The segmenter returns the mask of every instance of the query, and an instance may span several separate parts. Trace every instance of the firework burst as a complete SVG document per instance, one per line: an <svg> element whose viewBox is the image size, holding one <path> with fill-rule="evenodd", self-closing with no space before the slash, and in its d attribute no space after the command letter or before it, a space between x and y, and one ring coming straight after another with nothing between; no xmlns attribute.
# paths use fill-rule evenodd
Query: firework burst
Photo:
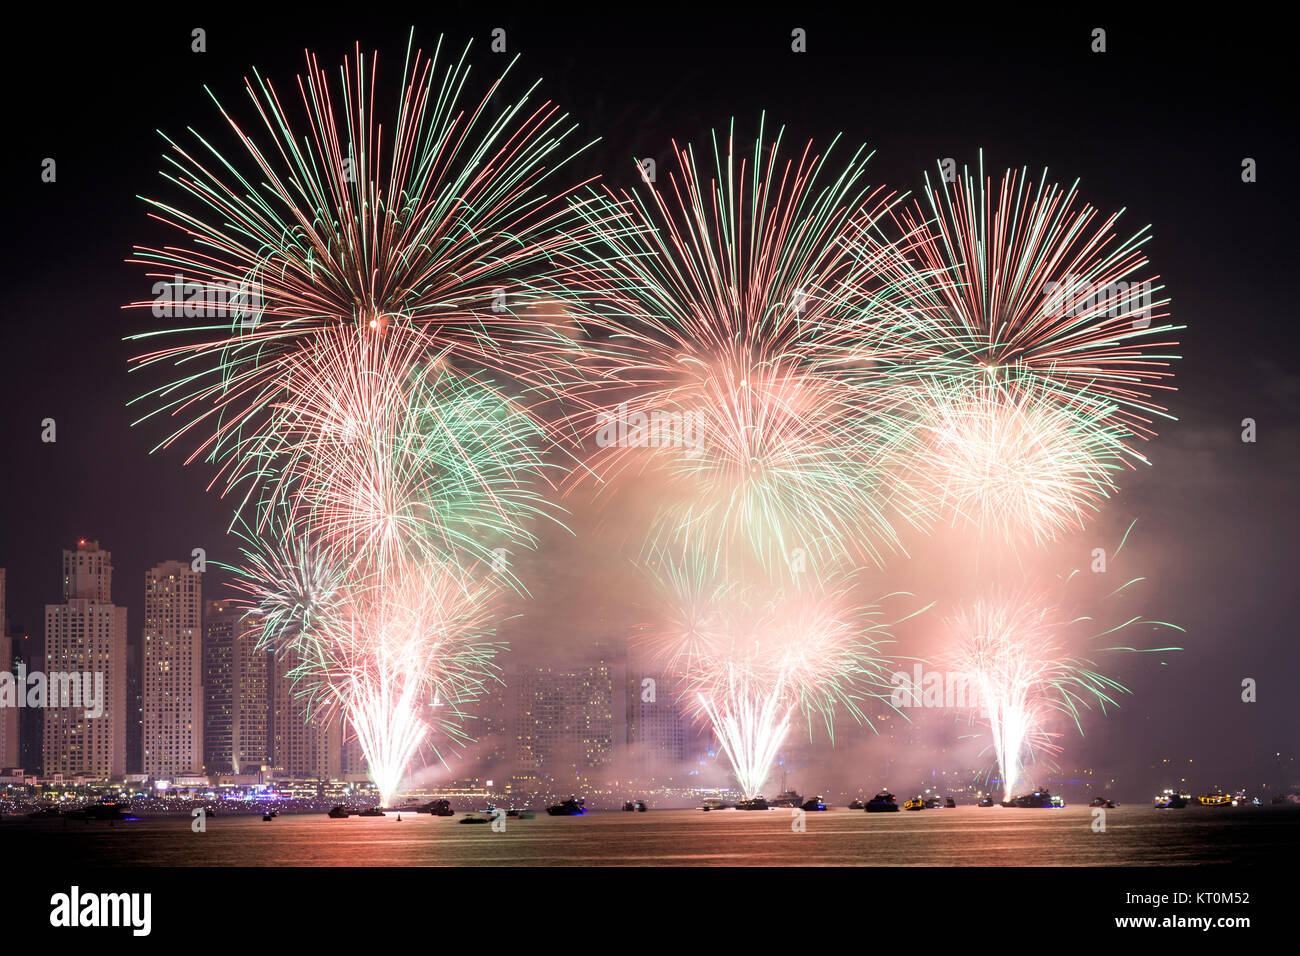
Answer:
<svg viewBox="0 0 1300 956"><path fill-rule="evenodd" d="M468 98L467 50L448 57L439 45L430 58L408 48L402 86L390 119L378 101L377 56L345 59L336 83L312 54L296 84L297 105L257 73L245 82L254 120L248 127L217 103L235 147L228 156L197 132L188 146L169 138L165 177L185 201L178 205L150 198L153 216L183 234L180 245L137 249L133 261L148 266L157 298L132 304L175 318L217 318L132 337L178 336L185 339L138 357L140 366L173 365L182 376L142 396L159 413L184 419L165 445L192 431L200 440L191 457L223 462L254 436L267 434L269 410L286 395L286 368L313 352L320 334L339 325L383 336L394 324L423 334L425 352L471 368L518 370L527 364L526 327L549 322L529 306L522 284L574 239L567 195L543 193L573 152L564 144L573 126L551 103L529 106L532 87L517 100L503 99L507 70L475 101Z"/></svg>
<svg viewBox="0 0 1300 956"><path fill-rule="evenodd" d="M1115 652L1154 653L1179 650L1175 647L1140 648L1129 645L1103 645L1103 639L1146 625L1157 631L1182 631L1182 627L1133 614L1096 633L1096 619L1090 615L1071 616L1048 591L1029 588L992 590L944 621L950 649L945 663L965 676L984 713L1006 799L1010 799L1029 761L1040 755L1049 758L1060 751L1053 723L1062 716L1082 734L1082 712L1095 706L1104 714L1128 688L1100 671L1096 656ZM1126 594L1144 578L1131 579L1100 598L1102 604ZM1061 580L1066 585L1080 572L1072 571ZM1128 532L1113 556L1119 556Z"/></svg>
<svg viewBox="0 0 1300 956"><path fill-rule="evenodd" d="M548 470L543 460L544 433L526 409L479 377L453 372L444 360L421 361L417 339L395 335L377 338L344 328L322 332L317 349L286 361L287 396L272 409L272 429L248 443L241 469L261 492L254 510L263 526L267 516L286 509L294 520L305 519L334 549L380 567L408 560L471 563L491 562L497 546L531 546L535 541L530 522L554 513L541 492Z"/></svg>
<svg viewBox="0 0 1300 956"><path fill-rule="evenodd" d="M975 526L986 538L1015 543L1026 539L1041 544L1082 526L1116 488L1115 474L1122 469L1127 452L1122 431L1110 419L1111 406L1091 406L1079 400L1064 401L1040 380L1021 376L1008 381L987 377L955 387L939 387L934 381L919 389L917 432L911 437L910 453L899 457L913 487L931 495L937 515Z"/></svg>
<svg viewBox="0 0 1300 956"><path fill-rule="evenodd" d="M927 179L926 203L896 209L896 219L907 238L907 248L890 266L934 278L908 286L915 293L908 374L963 380L1025 376L1041 379L1059 399L1110 410L1101 424L1121 429L1127 438L1154 436L1155 419L1170 417L1153 395L1171 389L1173 354L1164 351L1178 344L1167 336L1181 327L1168 324L1170 302L1141 249L1150 238L1146 227L1124 240L1115 236L1122 210L1106 217L1079 198L1075 185L1067 189L1042 181L1035 187L1024 171L1007 170L996 190L983 174L982 155L979 170L933 187Z"/></svg>
<svg viewBox="0 0 1300 956"><path fill-rule="evenodd" d="M793 708L785 699L782 687L762 687L739 677L728 667L723 687L712 695L701 692L697 695L698 705L709 720L722 748L731 763L739 788L746 799L752 799L760 795L778 751L789 730Z"/></svg>
<svg viewBox="0 0 1300 956"><path fill-rule="evenodd" d="M480 696L494 676L493 659L500 646L491 640L494 598L500 587L485 574L471 574L456 566L410 563L362 578L333 558L327 549L287 532L270 542L248 536L242 549L245 564L237 570L237 585L256 625L258 646L287 659L287 675L312 715L327 722L342 713L358 739L384 803L390 803L412 757L436 729L438 738L454 744L463 741L461 705Z"/></svg>
<svg viewBox="0 0 1300 956"><path fill-rule="evenodd" d="M747 798L758 794L795 713L822 722L833 740L835 713L843 712L868 724L860 704L883 695L889 686L887 662L880 650L890 637L879 606L857 604L850 575L834 576L828 583L779 586L755 581L743 584L724 576L723 569L696 552L683 560L662 559L654 569L660 585L660 624L642 635L651 655L679 680L684 699L713 727Z"/></svg>
<svg viewBox="0 0 1300 956"><path fill-rule="evenodd" d="M247 527L244 565L236 571L262 629L262 644L291 655L296 664L290 675L314 704L344 712L386 801L431 727L426 700L432 695L446 706L434 729L454 742L462 738L455 702L474 697L491 675L492 645L484 642L496 590L515 582L501 552L533 545L530 519L551 514L533 484L543 472L533 420L491 388L438 362L415 369L397 337L378 340L353 328L324 333L330 348L290 374L291 396L275 408L276 429L249 456L262 491Z"/></svg>
<svg viewBox="0 0 1300 956"><path fill-rule="evenodd" d="M440 43L430 58L409 47L392 113L379 105L377 57L345 59L335 82L312 54L290 97L257 73L246 82L251 124L220 105L229 151L195 132L189 144L170 139L165 177L184 202L148 200L153 216L182 234L177 246L137 248L134 260L151 270L156 300L133 303L186 326L133 337L175 336L174 343L136 359L140 367L173 365L181 376L139 399L182 423L163 445L193 433L198 457L214 463L225 493L238 492L234 526L245 543L237 581L260 625L260 641L289 660L289 675L312 708L345 714L388 801L413 754L433 729L452 742L462 739L457 702L472 698L491 676L494 645L487 640L495 592L514 581L503 554L534 543L531 521L550 512L535 485L543 476L540 420L493 378L528 373L527 340L549 325L524 283L577 238L569 196L544 194L571 156L569 120L551 104L529 105L532 87L514 101L505 96L508 68L474 100L465 53L446 57Z"/></svg>
<svg viewBox="0 0 1300 956"><path fill-rule="evenodd" d="M1005 801L1010 799L1019 781L1023 762L1036 750L1049 752L1058 750L1046 728L1048 715L1076 696L1066 685L1104 695L1111 687L1105 682L1094 683L1083 678L1074 661L1065 656L1061 639L1063 628L1056 609L1028 595L1007 595L980 600L948 622L955 636L952 664L966 676L987 715L992 746L1001 775Z"/></svg>
<svg viewBox="0 0 1300 956"><path fill-rule="evenodd" d="M883 454L898 447L886 439L902 427L890 377L866 372L886 338L878 329L912 320L899 303L915 301L905 283L921 281L909 272L901 289L879 281L880 261L897 255L890 246L864 240L896 200L892 192L864 184L869 152L859 149L840 169L810 145L790 158L781 156L781 133L767 141L761 125L751 152L741 146L734 131L713 135L711 162L701 165L693 148L674 146L675 166L665 182L587 206L588 215L606 212L563 282L584 335L567 365L578 373L566 389L575 430L598 448L589 468L608 483L625 470L656 470L668 483L667 502L649 539L652 547L708 545L718 556L745 550L769 571L785 565L796 548L828 563L859 557L878 563L897 542L893 523L911 507L897 495Z"/></svg>

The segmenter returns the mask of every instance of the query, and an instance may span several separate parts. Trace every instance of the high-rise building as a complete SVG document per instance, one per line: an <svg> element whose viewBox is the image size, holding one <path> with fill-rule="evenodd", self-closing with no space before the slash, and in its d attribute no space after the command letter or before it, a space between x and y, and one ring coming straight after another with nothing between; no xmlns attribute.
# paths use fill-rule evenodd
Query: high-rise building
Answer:
<svg viewBox="0 0 1300 956"><path fill-rule="evenodd" d="M19 748L17 764L29 774L39 776L43 771L43 745L44 707L24 707L18 710L18 724ZM10 632L10 653L15 677L20 674L29 674L39 671L44 672L44 657L40 649L43 645L40 640L34 640L22 627L12 626Z"/></svg>
<svg viewBox="0 0 1300 956"><path fill-rule="evenodd" d="M615 732L613 679L610 663L605 658L590 666L565 668L540 667L527 670L515 681L515 724L512 787L525 790L534 788L541 792L554 787L557 793L574 786L585 786L612 762Z"/></svg>
<svg viewBox="0 0 1300 956"><path fill-rule="evenodd" d="M63 550L63 575L62 592L64 601L75 599L83 599L110 604L112 573L111 552L100 550L97 542L81 539L76 550Z"/></svg>
<svg viewBox="0 0 1300 956"><path fill-rule="evenodd" d="M326 780L341 778L342 743L341 721L337 719L326 722L312 714L307 700L289 677L298 660L291 651L272 657L270 688L271 733L271 762L276 771L290 776Z"/></svg>
<svg viewBox="0 0 1300 956"><path fill-rule="evenodd" d="M232 773L234 769L235 645L241 612L224 601L208 600L204 606L202 647L203 669L203 764L208 773Z"/></svg>
<svg viewBox="0 0 1300 956"><path fill-rule="evenodd" d="M16 706L8 706L0 701L0 767L21 767L19 753L19 719L20 709ZM8 632L5 603L5 569L0 567L0 671L12 671L14 660L12 642ZM15 687L15 694L23 692L22 688ZM8 703L16 704L16 700Z"/></svg>
<svg viewBox="0 0 1300 956"><path fill-rule="evenodd" d="M126 701L126 768L128 773L143 773L143 703L142 680L142 645L140 640L132 641L128 636L126 675L127 694Z"/></svg>
<svg viewBox="0 0 1300 956"><path fill-rule="evenodd" d="M665 786L685 783L684 776L693 767L698 767L701 743L688 711L680 699L673 681L638 652L629 651L626 696L626 742L628 749L630 772L645 785Z"/></svg>
<svg viewBox="0 0 1300 956"><path fill-rule="evenodd" d="M343 779L355 782L362 782L368 779L368 763L363 753L360 740L355 734L344 736L342 748L340 775Z"/></svg>
<svg viewBox="0 0 1300 956"><path fill-rule="evenodd" d="M247 613L226 601L210 600L205 603L203 631L204 763L208 773L242 773L254 771L269 763L268 734L270 658L266 651L257 651L255 636L249 633Z"/></svg>
<svg viewBox="0 0 1300 956"><path fill-rule="evenodd" d="M143 771L156 779L201 772L203 763L203 682L201 636L201 575L186 562L165 561L145 573L145 617L142 640Z"/></svg>
<svg viewBox="0 0 1300 956"><path fill-rule="evenodd" d="M248 630L245 618L237 632L234 647L233 768L236 773L249 773L271 764L270 727L270 699L273 655L264 650L258 650L255 635Z"/></svg>
<svg viewBox="0 0 1300 956"><path fill-rule="evenodd" d="M76 549L63 551L63 604L45 606L45 640L44 669L49 695L43 716L43 773L83 774L102 780L125 773L126 739L126 697L127 610L111 604L111 553L100 549L97 541L80 540ZM80 706L73 706L76 697L59 697L54 690L54 675L65 689L72 674L98 682L103 691L102 712L95 717L86 706L83 694Z"/></svg>

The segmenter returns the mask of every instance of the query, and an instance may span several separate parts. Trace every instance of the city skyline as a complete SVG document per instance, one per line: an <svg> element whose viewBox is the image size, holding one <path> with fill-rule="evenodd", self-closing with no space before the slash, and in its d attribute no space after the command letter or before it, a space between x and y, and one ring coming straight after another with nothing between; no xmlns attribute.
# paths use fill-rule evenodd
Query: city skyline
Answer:
<svg viewBox="0 0 1300 956"><path fill-rule="evenodd" d="M47 639L53 652L25 662L26 670L85 670L93 660L106 662L106 685L114 688L103 720L77 720L74 708L1 708L0 740L7 767L20 767L21 719L38 722L42 766L25 766L28 777L89 773L92 780L144 775L149 779L330 780L360 782L368 779L364 757L337 717L328 723L312 719L288 676L294 661L257 647L244 610L227 599L202 598L202 574L179 560L159 561L145 577L143 592L154 615L140 625L141 646L168 644L168 651L148 652L156 670L179 675L155 683L154 697L196 697L199 708L177 707L137 724L139 764L129 762L126 609L113 604L113 554L94 539L81 539L62 555L61 604L47 606ZM539 664L534 653L505 657L499 690L469 712L468 738L438 755L426 748L412 767L406 785L419 790L471 780L497 780L502 793L533 797L586 789L600 794L618 786L650 792L730 787L729 773L712 735L675 694L657 697L672 680L644 651L634 626L621 638L596 639L591 660L572 647L556 662ZM794 770L797 779L819 781L830 792L854 793L898 779L960 792L988 786L988 758L962 741L961 721L910 719L881 699L873 705L871 737L830 747L797 725L782 749L774 774ZM1295 785L1296 754L1261 752L1249 776L1195 765L1195 757L1161 754L1150 759L1148 779L1167 785L1242 788L1279 793ZM1058 770L1041 769L1040 779L1132 796L1144 787L1069 761ZM0 607L4 608L5 569L0 567Z"/></svg>

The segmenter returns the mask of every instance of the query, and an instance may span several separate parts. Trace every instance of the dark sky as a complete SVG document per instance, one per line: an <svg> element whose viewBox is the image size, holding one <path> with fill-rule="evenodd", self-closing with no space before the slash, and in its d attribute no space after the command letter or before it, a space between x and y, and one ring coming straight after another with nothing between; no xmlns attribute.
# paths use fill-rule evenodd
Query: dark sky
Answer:
<svg viewBox="0 0 1300 956"><path fill-rule="evenodd" d="M1125 206L1129 229L1153 224L1149 255L1172 295L1174 320L1186 325L1169 422L1149 450L1153 466L1128 478L1095 534L1109 540L1136 516L1152 614L1187 626L1186 650L1162 667L1124 665L1134 693L1120 712L1093 724L1072 755L1153 786L1157 777L1139 772L1160 755L1196 761L1191 787L1245 785L1275 778L1264 770L1276 750L1294 758L1298 739L1295 561L1298 379L1293 349L1297 148L1293 54L1261 25L1144 23L1127 13L1108 22L1035 17L1027 27L939 19L919 6L912 22L856 21L843 14L715 16L634 2L594 13L480 14L487 4L457 4L433 18L430 5L378 27L328 19L188 15L69 24L51 16L15 36L5 61L8 118L4 336L1 340L0 566L8 568L8 611L16 627L41 629L42 605L58 598L59 551L81 537L96 538L115 555L115 598L129 607L133 640L139 632L144 569L203 545L212 559L233 557L223 534L230 507L204 488L210 475L175 451L148 454L164 432L156 424L133 428L125 402L150 382L126 371L133 346L121 340L149 318L120 307L150 294L143 270L124 264L132 246L166 239L135 195L158 193L162 131L216 130L220 121L201 86L234 103L251 65L286 83L299 70L304 46L333 64L356 43L382 50L396 71L410 25L426 48L444 31L454 47L474 36L476 70L495 70L487 34L503 25L512 51L523 53L517 79L543 77L542 95L558 101L598 143L576 171L605 173L614 185L632 184L632 156L668 157L669 140L692 141L729 120L786 122L790 144L842 133L877 148L871 180L914 191L941 155L973 164L982 146L988 169L1047 166L1058 181L1080 180L1084 198L1104 210ZM547 598L535 619L551 635L599 632L564 595L592 590L571 562L543 556L532 587ZM1089 53L1089 30L1108 27L1109 53ZM789 53L790 29L807 28L810 53ZM209 53L190 53L189 30L206 27ZM1239 702L1243 677L1259 680L1259 703ZM1241 183L1242 158L1258 160L1258 183ZM40 421L57 419L58 443L40 442ZM1240 442L1240 421L1258 421L1258 443ZM41 160L57 159L57 183L40 182Z"/></svg>

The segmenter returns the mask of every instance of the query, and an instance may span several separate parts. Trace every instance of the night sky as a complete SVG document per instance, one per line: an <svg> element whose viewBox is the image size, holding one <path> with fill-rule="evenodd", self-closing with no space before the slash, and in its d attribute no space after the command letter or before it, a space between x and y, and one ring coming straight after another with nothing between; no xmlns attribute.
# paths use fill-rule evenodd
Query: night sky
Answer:
<svg viewBox="0 0 1300 956"><path fill-rule="evenodd" d="M205 546L210 560L234 558L224 533L231 506L205 487L212 474L177 450L148 454L167 432L156 422L133 428L126 402L159 380L126 370L137 348L122 337L149 328L150 315L121 307L151 294L143 269L125 264L132 246L169 242L169 230L148 220L138 194L160 195L161 131L219 131L221 120L202 87L243 108L242 78L253 65L287 86L308 47L333 66L359 42L397 72L411 24L426 50L443 32L454 49L473 36L475 70L499 69L488 49L491 28L505 27L518 83L542 76L541 97L556 100L597 143L574 166L575 176L602 173L616 187L634 184L632 157L653 157L667 169L670 141L693 142L737 116L738 126L785 123L789 145L844 133L849 148L864 140L877 149L868 180L915 192L939 156L974 165L983 147L987 169L1044 167L1104 212L1127 206L1120 227L1154 226L1147 253L1169 290L1182 341L1169 422L1147 450L1153 466L1130 475L1080 547L1111 541L1138 517L1134 549L1150 579L1148 613L1188 627L1180 655L1124 663L1120 675L1135 691L1120 710L1068 742L1070 763L1089 763L1122 777L1137 796L1185 775L1194 789L1274 784L1273 753L1294 759L1300 734L1296 638L1297 420L1300 384L1293 352L1297 142L1292 52L1276 39L1222 21L1189 26L1121 19L1043 19L1023 28L935 19L928 7L911 24L789 12L714 19L653 4L625 4L602 14L482 15L480 3L432 16L433 4L381 27L328 19L153 17L139 23L46 20L13 37L5 60L8 117L4 334L0 342L0 515L0 563L8 572L8 612L15 633L39 633L45 603L58 600L59 552L84 536L113 551L115 601L128 607L132 641L139 639L145 568ZM599 635L617 595L575 600L601 590L581 575L582 528L577 538L549 545L530 567L538 602L528 617L537 646ZM1162 756L1195 761L1192 774L1162 775L1146 768ZM1088 52L1093 26L1108 28L1109 53ZM790 53L790 29L808 30L809 53ZM190 53L190 29L207 29L208 53ZM1241 703L1241 679L1257 679L1259 703ZM41 420L56 418L58 443L41 443ZM43 158L57 160L57 183L40 182ZM1256 444L1240 441L1245 416L1259 423ZM1258 183L1240 180L1245 156L1258 162Z"/></svg>

